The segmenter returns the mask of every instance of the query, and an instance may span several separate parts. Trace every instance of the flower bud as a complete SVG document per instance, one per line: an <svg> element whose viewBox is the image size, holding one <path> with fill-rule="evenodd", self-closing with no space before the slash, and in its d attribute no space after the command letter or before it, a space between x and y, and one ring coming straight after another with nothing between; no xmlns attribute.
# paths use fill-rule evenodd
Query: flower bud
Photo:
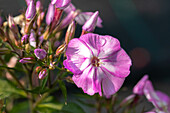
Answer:
<svg viewBox="0 0 170 113"><path fill-rule="evenodd" d="M69 13L61 22L58 28L58 30L61 30L68 26L75 18L79 13L79 11L73 12L75 11L73 11Z"/></svg>
<svg viewBox="0 0 170 113"><path fill-rule="evenodd" d="M37 24L40 28L41 24L41 23L44 17L45 13L43 12L41 12L38 17L37 20Z"/></svg>
<svg viewBox="0 0 170 113"><path fill-rule="evenodd" d="M29 3L30 5L31 0L25 0L25 1L28 7Z"/></svg>
<svg viewBox="0 0 170 113"><path fill-rule="evenodd" d="M42 69L42 67L41 66L37 66L35 70L38 74Z"/></svg>
<svg viewBox="0 0 170 113"><path fill-rule="evenodd" d="M65 43L63 44L57 48L56 53L56 55L58 55L65 51L66 47L66 44Z"/></svg>
<svg viewBox="0 0 170 113"><path fill-rule="evenodd" d="M36 38L35 33L32 29L31 31L31 35L30 33L29 41L30 45L34 47L35 49L36 45Z"/></svg>
<svg viewBox="0 0 170 113"><path fill-rule="evenodd" d="M47 53L44 49L35 49L34 52L35 56L39 59L44 59L46 57Z"/></svg>
<svg viewBox="0 0 170 113"><path fill-rule="evenodd" d="M25 44L28 43L28 35L26 34L21 38L21 42L22 44L25 43Z"/></svg>
<svg viewBox="0 0 170 113"><path fill-rule="evenodd" d="M46 16L46 21L47 25L50 25L54 18L54 15L55 9L54 5L50 4L49 5L48 10Z"/></svg>
<svg viewBox="0 0 170 113"><path fill-rule="evenodd" d="M32 17L34 17L36 13L36 9L34 3L34 2L35 1L31 0L26 11L25 16L28 21L30 21L30 20L34 18Z"/></svg>
<svg viewBox="0 0 170 113"><path fill-rule="evenodd" d="M46 69L42 69L39 74L38 77L40 79L44 79L48 74Z"/></svg>
<svg viewBox="0 0 170 113"><path fill-rule="evenodd" d="M23 63L33 63L35 59L33 58L35 57L27 57L23 58L18 62Z"/></svg>
<svg viewBox="0 0 170 113"><path fill-rule="evenodd" d="M97 10L85 23L82 28L83 30L89 32L93 32L96 26L97 20L99 13Z"/></svg>
<svg viewBox="0 0 170 113"><path fill-rule="evenodd" d="M8 19L8 25L11 30L15 33L19 32L18 31L18 29L13 17L11 16L9 16Z"/></svg>
<svg viewBox="0 0 170 113"><path fill-rule="evenodd" d="M52 4L54 5L55 3L56 8L64 9L65 8L71 3L71 0L52 0L51 3Z"/></svg>
<svg viewBox="0 0 170 113"><path fill-rule="evenodd" d="M66 33L65 40L67 46L69 42L74 36L75 34L75 22L73 20L72 22L69 26Z"/></svg>
<svg viewBox="0 0 170 113"><path fill-rule="evenodd" d="M54 64L51 62L50 63L49 68L50 70L54 70L55 68Z"/></svg>
<svg viewBox="0 0 170 113"><path fill-rule="evenodd" d="M133 94L131 95L130 95L123 100L120 104L121 107L126 106L132 103L136 96L137 95Z"/></svg>
<svg viewBox="0 0 170 113"><path fill-rule="evenodd" d="M42 8L41 1L39 0L36 2L36 11L38 12L42 10Z"/></svg>
<svg viewBox="0 0 170 113"><path fill-rule="evenodd" d="M7 48L0 48L0 55L10 54L11 52L12 51Z"/></svg>

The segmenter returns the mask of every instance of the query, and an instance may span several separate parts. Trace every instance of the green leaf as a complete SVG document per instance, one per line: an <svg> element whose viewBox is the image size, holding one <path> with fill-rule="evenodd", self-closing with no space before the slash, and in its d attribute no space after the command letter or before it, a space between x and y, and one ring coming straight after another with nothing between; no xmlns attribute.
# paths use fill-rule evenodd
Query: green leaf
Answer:
<svg viewBox="0 0 170 113"><path fill-rule="evenodd" d="M24 102L19 102L19 103L14 105L12 109L9 113L23 113L26 112L24 113L28 112L29 107L29 103L26 101Z"/></svg>
<svg viewBox="0 0 170 113"><path fill-rule="evenodd" d="M6 79L4 79L0 78L1 87L0 88L0 99L3 99L13 94L16 94L26 97L26 94L23 90L16 88L16 86Z"/></svg>
<svg viewBox="0 0 170 113"><path fill-rule="evenodd" d="M59 82L59 86L65 99L65 102L67 102L67 90L64 82L60 80L57 82Z"/></svg>
<svg viewBox="0 0 170 113"><path fill-rule="evenodd" d="M67 105L63 106L62 111L64 113L85 113L85 112L78 104L74 103L68 103Z"/></svg>

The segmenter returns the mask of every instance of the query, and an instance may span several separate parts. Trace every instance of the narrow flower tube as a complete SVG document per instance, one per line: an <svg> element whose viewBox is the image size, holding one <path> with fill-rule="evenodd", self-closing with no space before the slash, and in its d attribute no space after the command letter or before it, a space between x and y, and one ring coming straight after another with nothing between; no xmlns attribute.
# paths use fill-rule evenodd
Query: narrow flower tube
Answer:
<svg viewBox="0 0 170 113"><path fill-rule="evenodd" d="M38 78L40 79L44 79L48 74L46 69L42 69L39 73Z"/></svg>
<svg viewBox="0 0 170 113"><path fill-rule="evenodd" d="M35 1L31 0L26 11L25 16L28 21L32 19L33 19L34 15L35 17L36 12L36 8L34 4L34 2Z"/></svg>
<svg viewBox="0 0 170 113"><path fill-rule="evenodd" d="M34 52L35 56L39 59L44 59L46 57L47 53L44 49L35 49Z"/></svg>
<svg viewBox="0 0 170 113"><path fill-rule="evenodd" d="M55 9L54 5L50 4L49 5L48 10L46 16L46 24L49 25L50 25L54 18L54 15Z"/></svg>
<svg viewBox="0 0 170 113"><path fill-rule="evenodd" d="M32 57L26 57L24 58L23 58L18 62L23 63L33 63L35 59Z"/></svg>
<svg viewBox="0 0 170 113"><path fill-rule="evenodd" d="M85 23L82 28L83 30L89 32L93 32L96 26L97 20L99 13L97 10Z"/></svg>

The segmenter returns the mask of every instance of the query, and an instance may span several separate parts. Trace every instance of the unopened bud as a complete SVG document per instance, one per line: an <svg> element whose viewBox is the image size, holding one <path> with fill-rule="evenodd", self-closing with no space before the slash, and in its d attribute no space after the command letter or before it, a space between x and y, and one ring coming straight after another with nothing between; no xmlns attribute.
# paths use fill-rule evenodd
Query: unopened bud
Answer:
<svg viewBox="0 0 170 113"><path fill-rule="evenodd" d="M35 33L32 29L31 31L31 35L30 33L29 41L30 45L34 47L35 49L36 45L36 38Z"/></svg>
<svg viewBox="0 0 170 113"><path fill-rule="evenodd" d="M38 12L42 10L42 8L41 1L39 0L36 2L36 11Z"/></svg>
<svg viewBox="0 0 170 113"><path fill-rule="evenodd" d="M38 74L42 69L42 67L41 66L37 66L35 70Z"/></svg>
<svg viewBox="0 0 170 113"><path fill-rule="evenodd" d="M45 12L41 12L38 17L37 20L37 24L40 28L40 26L45 14L43 13Z"/></svg>
<svg viewBox="0 0 170 113"><path fill-rule="evenodd" d="M73 20L72 22L69 26L66 33L65 40L67 46L69 42L74 36L75 34L75 22Z"/></svg>
<svg viewBox="0 0 170 113"><path fill-rule="evenodd" d="M18 33L18 29L16 24L12 16L9 16L8 19L8 25L11 30L15 33Z"/></svg>
<svg viewBox="0 0 170 113"><path fill-rule="evenodd" d="M47 53L44 49L35 49L34 52L35 56L39 59L44 59L46 57Z"/></svg>
<svg viewBox="0 0 170 113"><path fill-rule="evenodd" d="M99 13L97 10L85 23L82 28L84 30L88 32L93 32L96 26L97 21Z"/></svg>
<svg viewBox="0 0 170 113"><path fill-rule="evenodd" d="M46 16L46 24L49 25L50 25L54 18L54 15L55 9L54 5L50 4L49 5L48 10Z"/></svg>
<svg viewBox="0 0 170 113"><path fill-rule="evenodd" d="M21 38L21 42L22 44L25 43L25 44L28 43L28 35L26 34Z"/></svg>
<svg viewBox="0 0 170 113"><path fill-rule="evenodd" d="M32 19L33 19L33 18L36 14L36 9L34 3L34 2L35 1L31 0L26 11L25 16L28 21Z"/></svg>
<svg viewBox="0 0 170 113"><path fill-rule="evenodd" d="M54 64L51 62L49 66L50 71L51 70L54 70L55 68Z"/></svg>
<svg viewBox="0 0 170 113"><path fill-rule="evenodd" d="M56 53L57 56L63 52L64 52L66 48L66 44L65 43L63 44L57 48Z"/></svg>
<svg viewBox="0 0 170 113"><path fill-rule="evenodd" d="M42 69L39 73L38 78L40 79L44 79L48 74L46 69Z"/></svg>
<svg viewBox="0 0 170 113"><path fill-rule="evenodd" d="M23 63L33 63L35 59L33 58L35 57L25 57L27 58L23 58L18 62Z"/></svg>
<svg viewBox="0 0 170 113"><path fill-rule="evenodd" d="M0 55L10 54L11 52L12 51L7 48L0 48Z"/></svg>

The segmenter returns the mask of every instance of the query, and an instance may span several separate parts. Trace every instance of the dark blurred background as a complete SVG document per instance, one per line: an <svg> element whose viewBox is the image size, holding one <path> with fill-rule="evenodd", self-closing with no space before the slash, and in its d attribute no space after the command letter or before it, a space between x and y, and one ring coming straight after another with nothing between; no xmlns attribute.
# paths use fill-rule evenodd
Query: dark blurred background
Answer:
<svg viewBox="0 0 170 113"><path fill-rule="evenodd" d="M121 43L121 46L125 49L132 59L133 65L131 68L131 72L130 76L126 80L125 85L129 85L131 86L135 85L140 78L145 74L148 74L156 89L161 90L165 92L170 96L170 91L168 88L170 85L170 26L170 0L72 0L72 3L78 8L82 9L82 11L94 11L98 10L103 21L103 28L97 28L95 32L99 34L106 35L111 35L119 39ZM5 17L9 14L15 16L19 14L22 10L26 8L26 4L24 0L0 0L0 9ZM44 5L44 9L47 9L48 4L51 0L42 0Z"/></svg>

